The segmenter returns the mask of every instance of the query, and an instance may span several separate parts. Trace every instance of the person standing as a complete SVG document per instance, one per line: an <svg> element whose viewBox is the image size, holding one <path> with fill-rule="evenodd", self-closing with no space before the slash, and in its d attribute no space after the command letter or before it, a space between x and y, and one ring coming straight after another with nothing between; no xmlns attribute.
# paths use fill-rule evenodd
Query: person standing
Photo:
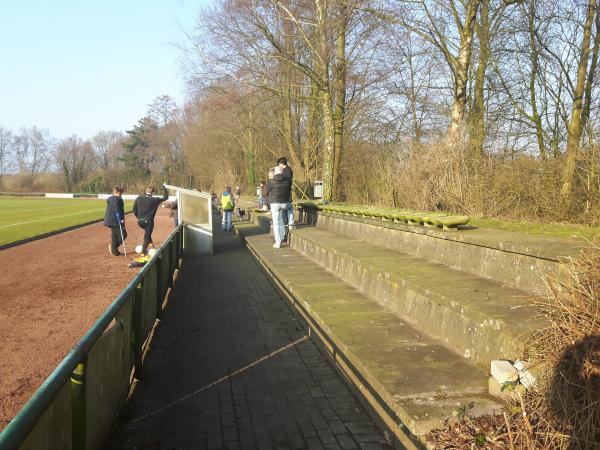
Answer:
<svg viewBox="0 0 600 450"><path fill-rule="evenodd" d="M283 219L283 213L286 211L291 193L291 181L282 175L283 170L280 166L275 167L273 179L270 182L269 199L273 224L274 239L275 241L273 248L280 248L285 235L285 225Z"/></svg>
<svg viewBox="0 0 600 450"><path fill-rule="evenodd" d="M175 227L177 227L179 223L178 216L178 203L176 198L171 204L170 206L170 210L169 215L172 217L173 221Z"/></svg>
<svg viewBox="0 0 600 450"><path fill-rule="evenodd" d="M259 205L260 209L265 211L269 209L268 205L268 201L269 189L267 183L264 181L260 181L260 186Z"/></svg>
<svg viewBox="0 0 600 450"><path fill-rule="evenodd" d="M233 198L235 207L234 209L237 216L237 220L241 220L242 216L241 210L239 204L240 206L240 202L239 202L241 194L241 190L239 186L236 186L235 190L233 194Z"/></svg>
<svg viewBox="0 0 600 450"><path fill-rule="evenodd" d="M231 231L232 227L232 219L233 211L235 207L235 202L233 196L231 192L231 188L228 186L222 194L221 201L221 206L223 211L222 220L222 231Z"/></svg>
<svg viewBox="0 0 600 450"><path fill-rule="evenodd" d="M290 185L290 194L287 206L285 212L286 216L285 217L287 221L288 230L293 229L294 225L294 215L291 190L291 186L293 185L293 172L288 163L287 158L281 156L277 161L278 165L282 170L282 175L285 179L289 181Z"/></svg>
<svg viewBox="0 0 600 450"><path fill-rule="evenodd" d="M120 254L118 249L128 235L125 228L124 211L124 203L122 198L123 188L118 186L113 188L113 194L106 199L107 206L103 223L103 225L111 229L111 242L108 247L109 253L114 256L119 256Z"/></svg>
<svg viewBox="0 0 600 450"><path fill-rule="evenodd" d="M163 184L163 197L153 197L154 187L150 186L147 187L144 195L137 196L133 206L133 212L138 221L138 226L144 230L144 237L141 254L146 254L149 244L153 243L152 238L152 234L154 226L154 221L157 210L160 204L168 199L168 193L166 188Z"/></svg>

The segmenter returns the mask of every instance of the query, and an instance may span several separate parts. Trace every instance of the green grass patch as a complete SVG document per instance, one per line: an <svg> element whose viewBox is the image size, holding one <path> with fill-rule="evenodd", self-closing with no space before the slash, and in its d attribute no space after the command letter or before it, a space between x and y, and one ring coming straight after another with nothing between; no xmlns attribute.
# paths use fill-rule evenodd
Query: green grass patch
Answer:
<svg viewBox="0 0 600 450"><path fill-rule="evenodd" d="M106 206L106 201L97 199L60 199L0 197L0 245L6 244L36 236L68 227L104 218ZM131 210L133 202L127 200L124 205L127 211Z"/></svg>
<svg viewBox="0 0 600 450"><path fill-rule="evenodd" d="M587 239L592 240L600 234L600 227L595 227L583 225L556 223L522 222L517 222L488 218L476 218L472 217L469 224L481 228L497 229L516 232L557 237L583 237Z"/></svg>

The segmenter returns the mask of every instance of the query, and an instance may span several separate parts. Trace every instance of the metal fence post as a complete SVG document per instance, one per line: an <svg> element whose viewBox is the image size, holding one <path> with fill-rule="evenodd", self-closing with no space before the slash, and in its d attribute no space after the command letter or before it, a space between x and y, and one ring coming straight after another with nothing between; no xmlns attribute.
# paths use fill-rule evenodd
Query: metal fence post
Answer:
<svg viewBox="0 0 600 450"><path fill-rule="evenodd" d="M143 322L144 318L143 311L144 302L142 285L138 284L134 290L133 321L132 327L133 331L134 368L134 377L141 380L142 372L142 357L143 352L142 348L143 344Z"/></svg>
<svg viewBox="0 0 600 450"><path fill-rule="evenodd" d="M162 310L162 304L164 299L163 286L162 278L164 269L163 264L164 259L163 256L163 251L155 262L156 268L156 317L159 318L161 314Z"/></svg>
<svg viewBox="0 0 600 450"><path fill-rule="evenodd" d="M172 254L171 252L172 242L170 241L167 246L163 252L163 254L166 258L165 263L166 270L167 270L169 275L167 277L167 286L165 286L165 296L167 290L172 287L173 283L173 273L171 261L172 261Z"/></svg>
<svg viewBox="0 0 600 450"><path fill-rule="evenodd" d="M87 410L86 408L85 363L81 361L76 367L72 373L71 378L72 420L72 446L73 450L85 450L87 442L87 427L86 420Z"/></svg>

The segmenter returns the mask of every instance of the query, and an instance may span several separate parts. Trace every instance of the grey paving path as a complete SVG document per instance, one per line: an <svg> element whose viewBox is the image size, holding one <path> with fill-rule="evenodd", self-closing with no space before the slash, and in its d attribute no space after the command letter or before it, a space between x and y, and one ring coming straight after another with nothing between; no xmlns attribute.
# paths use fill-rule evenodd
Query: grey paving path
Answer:
<svg viewBox="0 0 600 450"><path fill-rule="evenodd" d="M297 321L281 297L236 237L231 234L216 233L216 255L186 259L169 304L158 327L146 362L144 379L138 384L128 407L127 415L114 430L107 447L113 449L198 449L279 448L320 449L387 448L383 434L376 428L342 380L307 337L302 323Z"/></svg>

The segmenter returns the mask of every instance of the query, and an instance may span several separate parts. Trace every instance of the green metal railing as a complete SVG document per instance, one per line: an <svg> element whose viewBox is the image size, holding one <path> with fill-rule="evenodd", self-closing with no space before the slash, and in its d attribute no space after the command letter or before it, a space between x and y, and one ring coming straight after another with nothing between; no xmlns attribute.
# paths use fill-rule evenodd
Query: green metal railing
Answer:
<svg viewBox="0 0 600 450"><path fill-rule="evenodd" d="M142 357L146 342L156 319L161 314L163 301L173 282L173 275L179 264L182 253L182 226L180 225L169 236L151 260L144 266L46 380L17 415L0 434L0 450L35 449L92 449L100 447L110 430L119 409L127 399L133 376L140 379L142 372Z"/></svg>

